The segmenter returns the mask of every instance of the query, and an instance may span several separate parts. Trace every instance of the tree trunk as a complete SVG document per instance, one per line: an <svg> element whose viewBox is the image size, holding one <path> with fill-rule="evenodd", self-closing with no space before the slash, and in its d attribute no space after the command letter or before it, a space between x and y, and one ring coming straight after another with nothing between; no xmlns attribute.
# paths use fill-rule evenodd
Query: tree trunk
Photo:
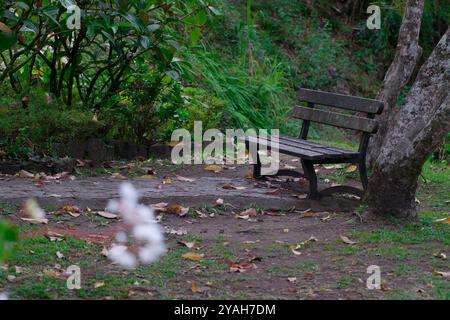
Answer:
<svg viewBox="0 0 450 320"><path fill-rule="evenodd" d="M421 69L414 84L406 98L405 104L394 119L395 125L389 129L374 165L373 173L370 180L366 199L369 205L369 211L376 214L390 214L405 217L416 217L415 195L420 174L424 163L433 152L450 130L450 28L449 28L427 61Z"/></svg>
<svg viewBox="0 0 450 320"><path fill-rule="evenodd" d="M385 102L385 107L383 112L377 119L379 123L379 129L376 135L372 137L367 156L367 162L371 168L378 154L387 132L389 125L395 116L396 112L395 108L398 96L400 95L403 88L409 81L423 50L418 45L423 10L424 8L424 0L408 0L399 35L395 57L387 72L383 82L382 87L376 99Z"/></svg>

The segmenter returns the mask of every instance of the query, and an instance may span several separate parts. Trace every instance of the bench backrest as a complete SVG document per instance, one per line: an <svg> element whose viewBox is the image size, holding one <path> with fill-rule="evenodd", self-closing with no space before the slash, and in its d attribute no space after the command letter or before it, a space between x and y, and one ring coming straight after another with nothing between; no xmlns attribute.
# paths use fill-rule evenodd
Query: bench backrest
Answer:
<svg viewBox="0 0 450 320"><path fill-rule="evenodd" d="M376 114L381 114L384 107L384 103L380 101L352 96L305 89L299 89L299 100L307 102L308 107L295 107L292 113L292 117L305 120L302 130L301 138L306 139L310 121L342 128L350 129L370 134L374 133L378 130L378 125L377 121L373 119ZM365 117L315 109L314 108L315 104L319 105L363 113Z"/></svg>

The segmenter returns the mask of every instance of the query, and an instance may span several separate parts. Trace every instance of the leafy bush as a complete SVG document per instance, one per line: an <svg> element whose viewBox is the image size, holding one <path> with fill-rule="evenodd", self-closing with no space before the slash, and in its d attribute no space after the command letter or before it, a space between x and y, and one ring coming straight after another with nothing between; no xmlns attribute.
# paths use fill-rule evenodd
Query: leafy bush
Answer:
<svg viewBox="0 0 450 320"><path fill-rule="evenodd" d="M104 130L104 126L102 122L96 120L93 113L89 111L85 111L72 107L73 108L62 107L60 102L57 100L48 101L42 90L35 90L25 97L29 101L25 107L20 103L15 102L23 100L21 95L13 96L2 95L6 98L0 98L0 149L4 150L10 158L26 158L29 154L38 153L45 153L53 156L55 143L60 143L64 144L75 140L82 141L86 138L99 136L103 134Z"/></svg>
<svg viewBox="0 0 450 320"><path fill-rule="evenodd" d="M73 9L78 2L72 0L50 1L29 1L20 2L12 1L4 1L0 13L0 38L2 42L0 49L2 62L5 66L0 76L0 82L10 77L13 89L20 89L21 81L34 80L44 83L56 97L62 97L67 106L72 104L75 94L87 105L99 107L110 95L118 90L122 81L126 79L133 70L133 64L138 57L147 54L147 62L156 72L164 72L169 75L173 73L171 64L176 52L180 47L181 34L175 31L187 23L199 27L205 22L207 11L211 10L208 3L199 0L185 1L144 1L140 0L130 1L119 0L107 1L84 0L78 3L83 16L78 30L72 28Z"/></svg>

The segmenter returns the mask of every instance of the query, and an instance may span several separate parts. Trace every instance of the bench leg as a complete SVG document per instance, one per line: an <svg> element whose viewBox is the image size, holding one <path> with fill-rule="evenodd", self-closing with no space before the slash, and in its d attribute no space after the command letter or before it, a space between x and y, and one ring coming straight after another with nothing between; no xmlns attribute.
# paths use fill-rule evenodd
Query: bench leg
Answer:
<svg viewBox="0 0 450 320"><path fill-rule="evenodd" d="M359 161L358 165L359 169L360 177L362 184L364 192L367 190L368 186L368 178L367 173L366 162L364 158L363 160Z"/></svg>
<svg viewBox="0 0 450 320"><path fill-rule="evenodd" d="M259 156L258 159L257 164L254 164L253 167L253 177L256 179L260 179L261 177L261 164L259 160Z"/></svg>
<svg viewBox="0 0 450 320"><path fill-rule="evenodd" d="M304 160L302 160L302 165L304 172L307 177L309 181L310 188L309 197L311 199L318 199L320 196L318 192L317 180L317 176L315 170L314 171L314 166L312 162Z"/></svg>

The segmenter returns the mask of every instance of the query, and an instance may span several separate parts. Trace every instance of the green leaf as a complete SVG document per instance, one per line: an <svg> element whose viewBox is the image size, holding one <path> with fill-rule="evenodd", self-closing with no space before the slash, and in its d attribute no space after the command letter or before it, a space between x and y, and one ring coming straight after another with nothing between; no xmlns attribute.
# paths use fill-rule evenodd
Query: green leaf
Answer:
<svg viewBox="0 0 450 320"><path fill-rule="evenodd" d="M196 45L201 35L201 29L199 28L195 28L191 33L190 38L191 36L191 41L192 45Z"/></svg>
<svg viewBox="0 0 450 320"><path fill-rule="evenodd" d="M17 43L17 35L11 32L6 32L0 31L0 53L11 48L12 47Z"/></svg>

